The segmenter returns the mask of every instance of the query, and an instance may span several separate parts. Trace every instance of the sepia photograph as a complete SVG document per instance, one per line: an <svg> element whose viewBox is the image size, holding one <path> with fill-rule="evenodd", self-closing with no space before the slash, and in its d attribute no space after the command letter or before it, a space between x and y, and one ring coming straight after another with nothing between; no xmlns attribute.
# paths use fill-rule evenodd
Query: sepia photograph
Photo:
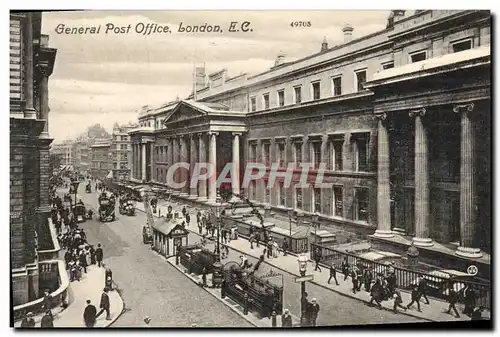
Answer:
<svg viewBox="0 0 500 337"><path fill-rule="evenodd" d="M445 323L444 327L492 328L493 183L491 26L492 14L489 10L360 10L10 10L10 132L9 147L10 157L10 327L16 329L178 328L291 329L427 328Z"/></svg>

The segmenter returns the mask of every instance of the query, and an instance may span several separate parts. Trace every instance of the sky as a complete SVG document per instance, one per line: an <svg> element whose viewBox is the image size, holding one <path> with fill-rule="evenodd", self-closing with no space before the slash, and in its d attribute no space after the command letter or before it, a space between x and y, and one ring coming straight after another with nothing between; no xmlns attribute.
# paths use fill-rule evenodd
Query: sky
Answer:
<svg viewBox="0 0 500 337"><path fill-rule="evenodd" d="M57 53L54 71L49 80L49 132L56 142L74 138L86 130L88 126L99 123L110 132L114 122L125 123L137 121L138 112L143 105L157 106L175 99L178 95L182 100L192 92L193 64L206 65L207 73L226 68L230 77L243 73L256 74L267 70L273 65L277 55L284 52L287 61L292 61L318 52L325 35L330 48L343 42L342 27L348 22L354 29L352 38L358 38L385 28L389 11L323 11L96 11L74 12L44 12L42 18L42 33L50 36L50 47L57 48ZM144 35L138 34L133 29L140 23L154 23L169 26L173 33ZM181 22L183 26L208 24L221 26L223 33L179 33L178 28ZM65 28L102 26L99 34L58 34L55 29L62 24ZM251 32L228 32L231 21L240 23L246 21L250 22ZM107 23L119 27L131 25L130 32L121 34L105 33ZM311 27L291 27L291 23L296 21L311 22Z"/></svg>

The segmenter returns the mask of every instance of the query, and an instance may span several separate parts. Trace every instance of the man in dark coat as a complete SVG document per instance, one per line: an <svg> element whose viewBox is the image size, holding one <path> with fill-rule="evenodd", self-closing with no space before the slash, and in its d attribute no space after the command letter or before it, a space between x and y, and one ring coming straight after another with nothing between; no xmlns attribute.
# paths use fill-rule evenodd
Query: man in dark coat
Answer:
<svg viewBox="0 0 500 337"><path fill-rule="evenodd" d="M372 272L370 268L369 267L364 270L363 278L365 290L368 292L370 292L371 285L372 281Z"/></svg>
<svg viewBox="0 0 500 337"><path fill-rule="evenodd" d="M465 306L463 311L463 315L464 314L471 316L473 311L474 311L475 304L476 294L473 288L469 285L465 288L464 293L464 302Z"/></svg>
<svg viewBox="0 0 500 337"><path fill-rule="evenodd" d="M282 316L282 327L288 328L292 327L292 318L289 312L289 309L284 309L284 313Z"/></svg>
<svg viewBox="0 0 500 337"><path fill-rule="evenodd" d="M41 328L52 328L54 327L52 314L50 310L48 310L42 318L41 321Z"/></svg>
<svg viewBox="0 0 500 337"><path fill-rule="evenodd" d="M35 322L32 316L33 316L33 314L32 312L28 312L21 322L21 328L35 328Z"/></svg>
<svg viewBox="0 0 500 337"><path fill-rule="evenodd" d="M329 271L330 273L330 275L327 283L330 284L331 279L333 278L335 281L336 285L339 285L338 281L336 277L336 273L335 264L332 264Z"/></svg>
<svg viewBox="0 0 500 337"><path fill-rule="evenodd" d="M101 267L103 258L103 251L101 247L101 245L99 242L98 247L95 252L95 255L98 266Z"/></svg>
<svg viewBox="0 0 500 337"><path fill-rule="evenodd" d="M458 294L453 288L453 286L450 286L449 289L449 297L448 299L449 303L449 307L447 312L446 313L450 314L450 311L453 310L457 318L461 317L460 316L457 309L455 305L458 301Z"/></svg>
<svg viewBox="0 0 500 337"><path fill-rule="evenodd" d="M411 302L406 306L408 310L412 304L415 303L417 304L417 309L420 313L421 311L419 297L418 286L416 286L412 289L411 298Z"/></svg>
<svg viewBox="0 0 500 337"><path fill-rule="evenodd" d="M104 291L101 296L100 306L101 310L100 311L97 315L96 318L98 318L105 310L106 312L106 320L111 320L110 311L110 303L108 293L109 289L106 287L102 290Z"/></svg>
<svg viewBox="0 0 500 337"><path fill-rule="evenodd" d="M426 305L430 303L428 299L426 294L427 292L427 280L421 275L419 276L418 287L419 295L419 299L423 297L426 301Z"/></svg>
<svg viewBox="0 0 500 337"><path fill-rule="evenodd" d="M307 298L308 294L309 293L305 292L302 297L301 300L301 317L303 317L305 322L303 322L301 319L301 324L303 324L305 323L308 324L310 319L310 312L309 308L310 304Z"/></svg>
<svg viewBox="0 0 500 337"><path fill-rule="evenodd" d="M317 303L315 298L313 298L309 307L309 314L310 326L316 326L316 323L318 315L320 310L320 306Z"/></svg>
<svg viewBox="0 0 500 337"><path fill-rule="evenodd" d="M97 313L97 311L96 307L92 304L90 300L86 300L87 305L84 311L83 317L84 319L85 325L87 328L91 328L95 325Z"/></svg>
<svg viewBox="0 0 500 337"><path fill-rule="evenodd" d="M347 258L347 256L341 264L341 268L342 272L344 275L344 280L345 282L349 274L349 264Z"/></svg>
<svg viewBox="0 0 500 337"><path fill-rule="evenodd" d="M43 309L47 311L48 310L50 311L52 307L52 298L48 289L47 288L44 292Z"/></svg>

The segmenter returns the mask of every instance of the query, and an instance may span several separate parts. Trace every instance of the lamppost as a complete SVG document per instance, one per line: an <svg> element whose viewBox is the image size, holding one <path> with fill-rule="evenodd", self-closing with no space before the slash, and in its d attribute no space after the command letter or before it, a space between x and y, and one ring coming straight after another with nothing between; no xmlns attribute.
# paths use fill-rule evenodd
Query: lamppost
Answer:
<svg viewBox="0 0 500 337"><path fill-rule="evenodd" d="M306 296L306 281L314 279L312 275L306 275L307 269L307 264L308 260L305 254L301 253L296 260L298 261L300 277L296 278L295 282L301 282L301 327L308 326L308 319L307 310L308 302Z"/></svg>
<svg viewBox="0 0 500 337"><path fill-rule="evenodd" d="M74 194L74 207L77 203L76 199L77 197L77 192L79 185L80 181L76 180L74 181L72 181L71 184L73 188ZM74 217L75 215L75 220L76 218L76 207L75 207L74 208L72 204L73 212Z"/></svg>
<svg viewBox="0 0 500 337"><path fill-rule="evenodd" d="M314 228L314 243L318 242L317 241L317 230L319 227L319 215L318 213L314 213L311 218L312 220L312 224Z"/></svg>
<svg viewBox="0 0 500 337"><path fill-rule="evenodd" d="M292 247L292 218L294 214L294 210L291 208L289 208L287 214L288 212L289 222L289 228L290 246L289 248L291 251Z"/></svg>
<svg viewBox="0 0 500 337"><path fill-rule="evenodd" d="M215 253L217 254L217 261L220 261L220 232L221 212L221 208L219 195L217 195L216 203L215 203L213 211L214 211L215 219L217 227L217 238L216 249Z"/></svg>

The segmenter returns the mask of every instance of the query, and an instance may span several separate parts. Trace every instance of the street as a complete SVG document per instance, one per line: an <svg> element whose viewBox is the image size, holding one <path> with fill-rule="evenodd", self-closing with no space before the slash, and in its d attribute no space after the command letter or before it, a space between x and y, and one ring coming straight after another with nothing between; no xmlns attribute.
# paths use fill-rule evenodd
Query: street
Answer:
<svg viewBox="0 0 500 337"><path fill-rule="evenodd" d="M93 220L79 224L86 232L88 242L95 245L101 243L104 253L104 262L113 270L113 278L120 290L126 311L111 327L140 327L145 325L143 319L147 316L151 317L150 327L191 327L194 323L198 327L253 327L249 323L180 273L162 257L153 252L149 245L142 244L142 227L146 220L145 214L138 211L136 216L132 217L121 215L117 213L117 221L105 223L99 222L95 214ZM88 208L89 204L96 213L97 207L97 193L86 194L82 183L79 189L79 196Z"/></svg>
<svg viewBox="0 0 500 337"><path fill-rule="evenodd" d="M148 315L152 317L152 326L190 326L194 323L198 326L231 326L236 327L250 326L248 323L200 288L189 281L161 257L151 250L150 246L142 243L142 227L146 220L146 214L137 210L135 217L117 214L117 221L104 223L95 220L80 224L85 230L90 242L99 243L104 247L106 263L112 268L115 281L123 291L123 300L130 311L125 313L113 326L125 326L140 325L144 317ZM308 299L317 298L321 308L317 325L349 325L417 322L423 322L419 319L370 307L359 301L344 296L311 283L307 283ZM293 275L274 269L274 272L283 274L284 292L284 308L289 308L292 313L300 316L300 284L295 284ZM82 200L97 211L97 197L95 193L85 194L82 185L80 191ZM228 258L221 262L235 261L239 262L240 253L231 249ZM192 233L189 238L190 243L200 242L200 236ZM256 263L255 259L249 257L249 262ZM343 282L342 276L338 275L339 282ZM266 264L264 268L267 272L270 267ZM322 273L328 273L327 269Z"/></svg>

